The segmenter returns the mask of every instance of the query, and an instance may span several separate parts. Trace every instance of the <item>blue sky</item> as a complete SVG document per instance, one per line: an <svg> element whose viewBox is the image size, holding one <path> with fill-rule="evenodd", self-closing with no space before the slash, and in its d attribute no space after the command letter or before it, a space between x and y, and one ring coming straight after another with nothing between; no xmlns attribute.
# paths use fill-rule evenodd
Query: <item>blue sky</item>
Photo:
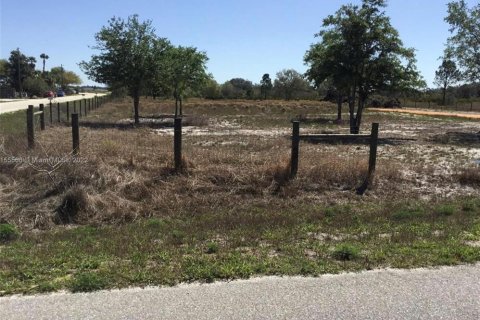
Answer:
<svg viewBox="0 0 480 320"><path fill-rule="evenodd" d="M306 69L302 59L310 44L316 42L314 36L320 29L323 18L333 13L343 4L361 2L354 0L275 0L252 1L204 0L150 0L127 1L123 0L72 1L36 0L1 0L0 11L0 58L7 59L11 51L19 47L22 52L29 56L35 56L38 61L37 68L41 69L40 53L44 52L50 56L45 69L63 64L64 68L80 75L85 85L94 83L82 73L77 64L83 60L88 60L94 52L89 46L95 45L94 35L112 16L125 17L137 13L141 20L151 19L159 36L168 38L174 45L194 46L208 54L208 69L220 84L234 77L241 77L257 83L265 72L273 78L276 72L286 68L292 68L303 73ZM386 11L406 46L416 48L418 67L430 87L432 82L449 33L448 26L443 20L446 14L448 0L389 0ZM470 7L479 1L467 0Z"/></svg>

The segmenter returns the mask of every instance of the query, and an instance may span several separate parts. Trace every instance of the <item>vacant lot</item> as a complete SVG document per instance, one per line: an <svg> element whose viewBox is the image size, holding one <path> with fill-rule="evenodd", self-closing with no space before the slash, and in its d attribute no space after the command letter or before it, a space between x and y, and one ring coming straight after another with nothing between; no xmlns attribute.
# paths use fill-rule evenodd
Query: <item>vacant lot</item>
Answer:
<svg viewBox="0 0 480 320"><path fill-rule="evenodd" d="M355 190L365 178L368 160L368 146L359 144L317 144L301 142L299 173L294 180L288 178L290 148L291 118L301 119L301 133L348 133L348 123L335 124L336 110L333 104L310 101L189 101L184 105L183 173L173 172L173 102L144 100L141 105L141 126L133 127L130 100L110 102L81 120L80 156L71 158L71 128L66 125L51 127L37 135L37 146L34 151L26 152L26 139L22 126L24 115L4 115L0 122L18 123L3 130L0 169L0 223L14 224L20 235L0 246L0 293L49 291L64 288L79 291L131 285L170 284L185 281L245 277L255 274L315 274L389 266L404 267L462 263L480 260L480 172L477 164L480 160L479 122L445 117L441 118L400 114L366 113L362 132L368 133L372 122L380 122L380 141L374 186L363 196L356 195Z"/></svg>

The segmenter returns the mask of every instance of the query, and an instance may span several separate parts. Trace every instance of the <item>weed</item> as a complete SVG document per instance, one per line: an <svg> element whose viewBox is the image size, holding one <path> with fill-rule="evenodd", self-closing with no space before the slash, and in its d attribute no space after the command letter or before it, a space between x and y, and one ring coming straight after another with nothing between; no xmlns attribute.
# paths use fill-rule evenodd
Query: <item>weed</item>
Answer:
<svg viewBox="0 0 480 320"><path fill-rule="evenodd" d="M450 216L454 214L456 210L455 206L454 206L450 204L444 204L440 205L435 208L434 209L434 213L441 216Z"/></svg>
<svg viewBox="0 0 480 320"><path fill-rule="evenodd" d="M209 254L213 254L218 252L219 248L219 245L215 242L208 242L206 246L205 253Z"/></svg>
<svg viewBox="0 0 480 320"><path fill-rule="evenodd" d="M77 274L76 274L73 280L70 285L70 290L73 292L87 292L104 289L107 285L107 279L94 272L82 272Z"/></svg>
<svg viewBox="0 0 480 320"><path fill-rule="evenodd" d="M0 224L0 243L4 242L8 242L14 240L19 237L19 233L15 226L14 226L10 224Z"/></svg>
<svg viewBox="0 0 480 320"><path fill-rule="evenodd" d="M360 250L356 247L352 245L348 244L342 244L334 248L332 255L332 257L338 260L345 261L350 261L358 258Z"/></svg>
<svg viewBox="0 0 480 320"><path fill-rule="evenodd" d="M80 186L75 186L66 192L61 204L57 209L58 218L59 218L61 222L65 224L70 223L77 222L79 217L79 213L86 211L88 204L88 200L87 195L84 189Z"/></svg>

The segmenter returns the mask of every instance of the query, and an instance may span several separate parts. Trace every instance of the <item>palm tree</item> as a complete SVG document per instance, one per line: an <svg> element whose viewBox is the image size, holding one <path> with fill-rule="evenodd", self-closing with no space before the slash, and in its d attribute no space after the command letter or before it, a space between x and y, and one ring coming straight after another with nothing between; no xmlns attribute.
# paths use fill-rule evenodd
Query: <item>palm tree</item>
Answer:
<svg viewBox="0 0 480 320"><path fill-rule="evenodd" d="M47 54L43 53L40 56L41 59L43 59L43 73L45 73L45 63L48 58L49 60L49 56Z"/></svg>

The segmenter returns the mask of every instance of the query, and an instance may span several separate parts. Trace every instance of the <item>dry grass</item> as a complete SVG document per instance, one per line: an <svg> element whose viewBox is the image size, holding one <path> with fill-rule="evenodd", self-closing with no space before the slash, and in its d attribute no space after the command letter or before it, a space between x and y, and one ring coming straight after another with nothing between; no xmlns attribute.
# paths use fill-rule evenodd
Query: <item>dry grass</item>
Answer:
<svg viewBox="0 0 480 320"><path fill-rule="evenodd" d="M68 161L48 174L56 163L12 163L0 160L0 219L18 225L25 229L38 228L44 229L53 227L57 223L75 222L91 224L122 223L142 218L190 215L215 210L235 212L245 205L254 203L271 206L288 207L302 202L325 203L343 203L347 201L361 201L353 192L367 176L368 146L301 144L299 172L295 179L290 178L290 142L288 134L267 135L254 131L248 135L229 134L218 135L218 122L225 118L235 121L236 128L257 127L275 131L281 124L289 133L290 123L286 120L304 112L330 112L335 110L333 106L322 103L307 101L193 101L186 103L184 110L195 126L206 130L204 135L184 134L184 167L180 175L173 171L173 140L171 135L157 133L149 126L134 128L109 126L82 126L79 162L71 158L70 128L63 126L52 127L38 135L38 145L34 151L26 152L24 137L8 138L4 144L6 152L17 157L59 158L66 157ZM410 164L382 155L378 162L374 184L367 197L388 199L412 196L405 187L405 183L411 183L406 176L406 170L419 170L416 163ZM130 117L129 100L107 104L82 121L92 123L116 123ZM148 100L142 103L142 115L152 118L172 111L172 102ZM467 178L459 178L461 183Z"/></svg>

